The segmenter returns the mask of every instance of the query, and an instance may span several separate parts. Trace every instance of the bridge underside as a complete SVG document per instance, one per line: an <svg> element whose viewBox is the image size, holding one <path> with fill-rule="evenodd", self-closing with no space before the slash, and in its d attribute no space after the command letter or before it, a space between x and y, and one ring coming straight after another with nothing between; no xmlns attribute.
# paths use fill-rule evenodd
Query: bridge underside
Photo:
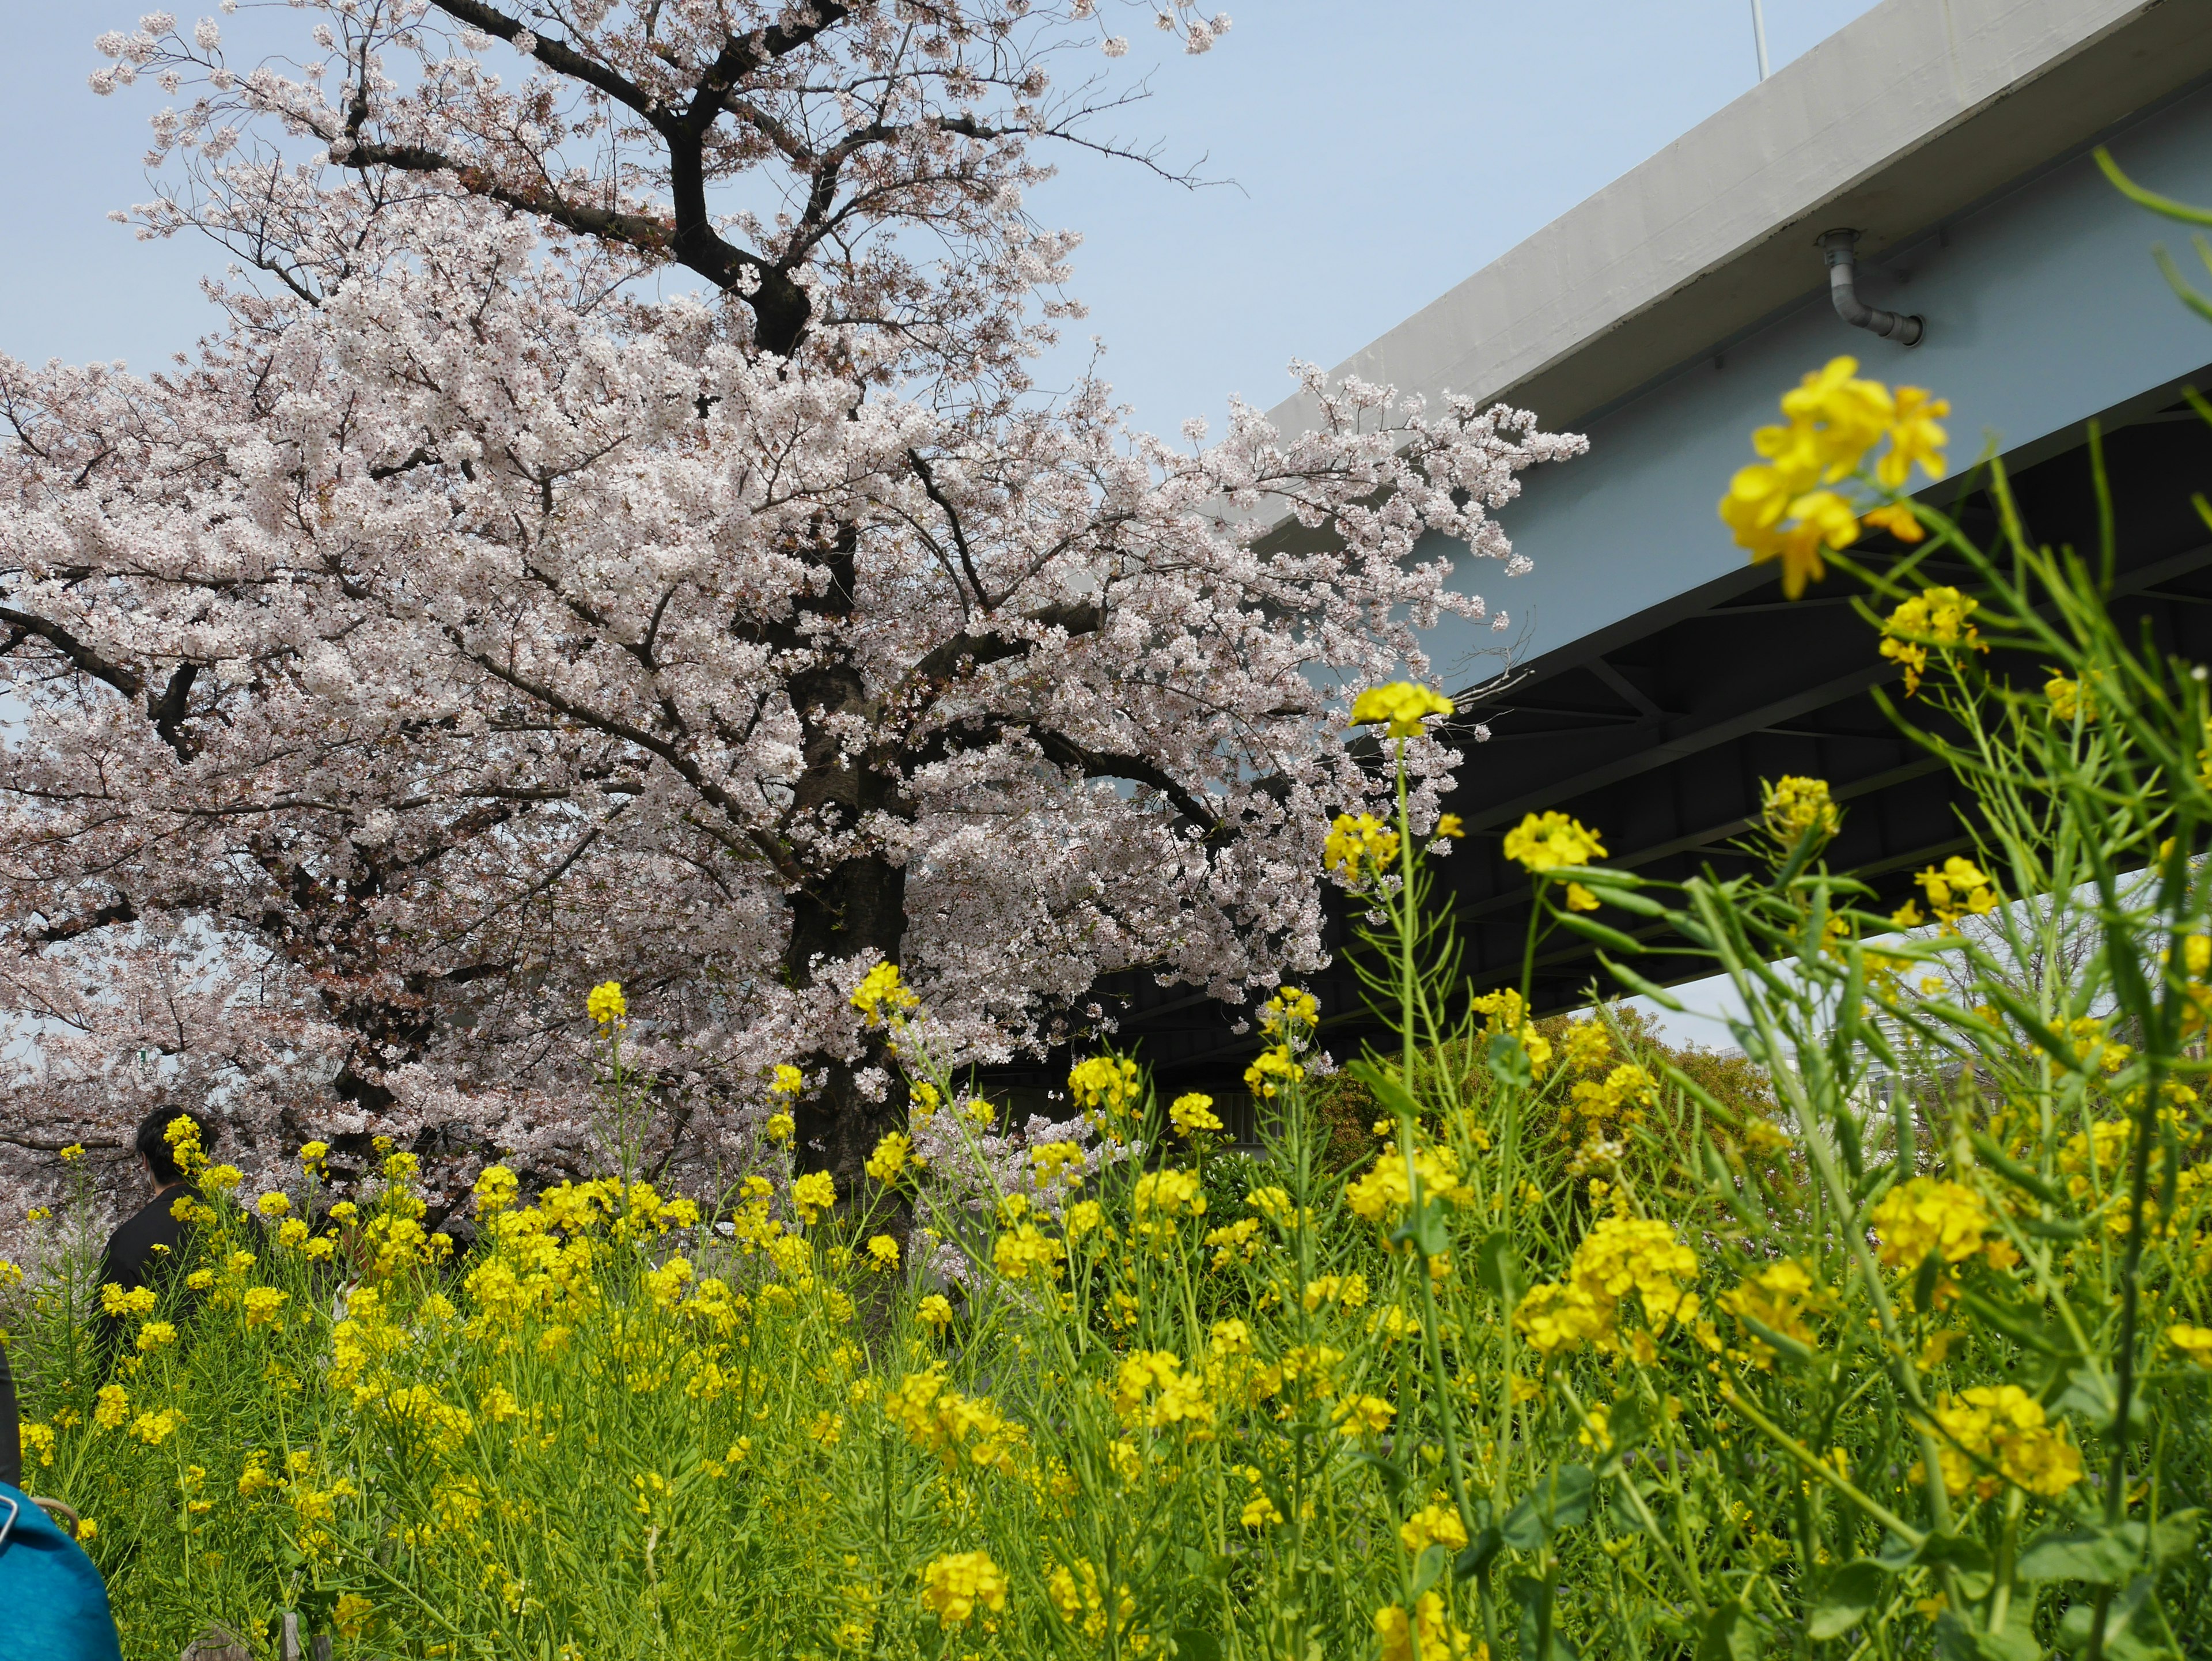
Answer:
<svg viewBox="0 0 2212 1661"><path fill-rule="evenodd" d="M1746 858L1732 846L1759 814L1760 782L1791 774L1826 778L1846 814L1829 861L1875 885L1887 906L1903 903L1915 871L1968 846L1969 800L1936 762L1896 731L1871 694L1899 678L1840 577L1786 603L1769 569L1744 569L1535 660L1525 676L1466 715L1491 728L1487 744L1468 744L1453 801L1469 834L1436 868L1450 899L1474 989L1518 983L1529 917L1529 882L1501 853L1502 835L1530 810L1560 809L1602 832L1612 866L1662 879L1745 869ZM2117 510L2118 611L2131 631L2143 620L2161 649L2212 660L2212 537L2189 498L2212 487L2212 433L2184 404L2161 397L2109 419L2104 443ZM1261 1043L1256 1030L1235 1030L1251 1013L1133 976L1099 989L1121 1017L1121 1040L1152 1064L1163 1090L1206 1089L1240 1117L1249 1115L1240 1075ZM2094 551L2097 524L2087 452L2078 438L2073 447L2014 458L2013 478L2026 523L2039 541ZM1324 1005L1324 1043L1340 1061L1382 1035L1343 955L1349 924L1341 906L1332 911L1332 968L1307 981ZM1593 984L1610 992L1586 942L1561 930L1545 941L1534 970L1533 1002L1540 1013L1585 1005ZM1066 1078L1065 1065L1000 1075L1017 1110ZM1996 535L1992 504L1979 496L1957 507L1967 531L1986 547ZM1710 972L1689 959L1645 958L1638 968L1674 964L1680 979ZM1925 581L1969 582L1966 570L1929 564ZM1591 550L1592 562L1641 557L1633 550ZM1880 558L1883 542L1858 551Z"/></svg>

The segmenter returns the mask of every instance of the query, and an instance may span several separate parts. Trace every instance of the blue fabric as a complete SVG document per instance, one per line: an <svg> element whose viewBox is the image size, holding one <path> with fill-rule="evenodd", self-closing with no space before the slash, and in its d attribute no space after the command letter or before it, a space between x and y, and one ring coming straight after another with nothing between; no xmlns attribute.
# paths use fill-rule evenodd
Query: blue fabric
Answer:
<svg viewBox="0 0 2212 1661"><path fill-rule="evenodd" d="M120 1661L119 1646L102 1576L81 1548L20 1489L0 1482L0 1524L5 1524L10 1503L19 1508L0 1549L0 1661Z"/></svg>

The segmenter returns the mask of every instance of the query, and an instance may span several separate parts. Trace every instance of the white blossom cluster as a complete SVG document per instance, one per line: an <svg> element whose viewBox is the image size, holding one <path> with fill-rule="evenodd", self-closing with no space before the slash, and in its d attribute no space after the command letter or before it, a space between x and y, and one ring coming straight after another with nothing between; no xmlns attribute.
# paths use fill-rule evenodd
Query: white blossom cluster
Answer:
<svg viewBox="0 0 2212 1661"><path fill-rule="evenodd" d="M164 192L134 215L146 234L204 231L239 259L200 356L160 376L0 360L0 689L16 720L0 756L0 908L13 1008L37 1043L9 1050L25 1194L51 1184L54 1150L83 1141L110 1170L144 1104L208 1101L228 1120L234 1161L270 1168L310 1135L338 1141L341 1171L379 1134L415 1148L450 1189L496 1150L550 1175L580 1159L592 1121L590 983L624 982L660 1161L725 1170L752 1147L775 1063L806 1068L801 1146L848 1179L905 1098L889 1053L848 995L872 963L899 962L948 1064L992 1063L1051 1040L1101 975L1135 968L1236 1001L1321 964L1319 855L1330 815L1375 803L1382 786L1344 742L1342 693L1425 662L1419 630L1484 611L1440 549L1511 558L1495 520L1528 466L1580 450L1521 413L1297 373L1322 413L1315 431L1284 435L1240 404L1218 441L1176 446L1128 429L1101 383L1044 398L1025 368L1066 317L1071 234L1038 228L1023 205L1048 143L1086 143L1088 103L1052 92L1048 64L1105 24L1088 0L787 5L778 0L311 0L313 54L234 67L216 25L153 14L100 40L100 92L151 76L181 95L153 122ZM1457 754L1437 733L1409 745L1416 820L1431 822ZM1228 25L1172 0L1158 17L1201 51Z"/></svg>

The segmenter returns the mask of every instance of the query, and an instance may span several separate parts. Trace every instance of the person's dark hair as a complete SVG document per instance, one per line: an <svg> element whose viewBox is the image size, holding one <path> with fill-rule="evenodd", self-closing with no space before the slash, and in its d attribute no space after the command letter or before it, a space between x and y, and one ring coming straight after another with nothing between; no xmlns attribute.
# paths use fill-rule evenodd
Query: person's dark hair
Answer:
<svg viewBox="0 0 2212 1661"><path fill-rule="evenodd" d="M170 1105L154 1110L142 1121L135 1137L135 1150L149 1163L156 1183L164 1186L183 1180L184 1175L167 1134L169 1125L179 1116L190 1118L198 1128L201 1149L210 1153L218 1134L218 1124L206 1114Z"/></svg>

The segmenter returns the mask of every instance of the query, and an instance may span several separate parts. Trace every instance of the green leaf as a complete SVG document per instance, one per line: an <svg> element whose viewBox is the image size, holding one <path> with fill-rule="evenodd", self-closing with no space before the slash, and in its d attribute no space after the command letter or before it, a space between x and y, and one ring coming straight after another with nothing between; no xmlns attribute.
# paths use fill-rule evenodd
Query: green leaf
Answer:
<svg viewBox="0 0 2212 1661"><path fill-rule="evenodd" d="M1499 1529L1495 1526L1485 1526L1477 1534L1473 1541L1459 1555L1453 1569L1456 1579L1462 1579L1473 1578L1484 1573L1503 1548L1504 1541Z"/></svg>
<svg viewBox="0 0 2212 1661"><path fill-rule="evenodd" d="M1180 1661L1219 1661L1222 1653L1219 1640L1213 1634L1194 1628L1182 1628L1173 1634L1174 1652Z"/></svg>
<svg viewBox="0 0 2212 1661"><path fill-rule="evenodd" d="M1893 1534L1886 1534L1874 1560L1891 1573L1898 1573L1912 1565L1917 1560L1916 1548L1904 1539Z"/></svg>
<svg viewBox="0 0 2212 1661"><path fill-rule="evenodd" d="M1860 1559L1846 1564L1830 1576L1820 1602L1814 1606L1808 1618L1807 1635L1818 1642L1838 1638L1857 1623L1882 1597L1887 1575L1883 1565L1873 1559Z"/></svg>
<svg viewBox="0 0 2212 1661"><path fill-rule="evenodd" d="M2139 1576L2109 1603L2105 1628L2103 1653L2113 1661L2163 1661L2175 1653L2154 1636L2158 1624L2151 1575ZM2068 1609L2058 1630L2058 1646L2073 1653L2087 1649L2094 1615L2094 1601L2084 1599Z"/></svg>
<svg viewBox="0 0 2212 1661"><path fill-rule="evenodd" d="M1559 1469L1521 1499L1504 1518L1500 1530L1504 1543L1519 1550L1536 1549L1559 1530L1580 1524L1588 1516L1594 1475L1588 1466L1571 1464Z"/></svg>
<svg viewBox="0 0 2212 1661"><path fill-rule="evenodd" d="M1847 1104L1834 1117L1833 1123L1847 1170L1855 1183L1864 1176L1864 1165L1861 1134L1855 1114Z"/></svg>
<svg viewBox="0 0 2212 1661"><path fill-rule="evenodd" d="M2154 1563L2163 1566L2186 1554L2193 1548L2204 1512L2199 1509L2193 1508L2170 1514L2152 1525L2149 1533L2150 1554Z"/></svg>
<svg viewBox="0 0 2212 1661"><path fill-rule="evenodd" d="M2069 1203L2063 1193L2033 1171L2008 1156L1985 1131L1976 1130L1969 1133L1970 1141L1981 1161L1996 1171L2008 1182L2051 1205L2063 1208Z"/></svg>
<svg viewBox="0 0 2212 1661"><path fill-rule="evenodd" d="M1531 1577L1517 1576L1512 1579L1508 1590L1520 1606L1519 1634L1522 1656L1528 1661L1576 1661L1577 1652L1553 1624L1548 1649L1539 1643L1543 1623L1553 1606L1553 1587L1549 1581Z"/></svg>
<svg viewBox="0 0 2212 1661"><path fill-rule="evenodd" d="M2063 1325L2045 1318L2033 1307L2001 1300L1972 1289L1963 1290L1963 1304L1982 1323L1996 1328L2022 1345L2063 1361L2080 1353Z"/></svg>
<svg viewBox="0 0 2212 1661"><path fill-rule="evenodd" d="M1476 1275L1480 1284L1509 1307L1518 1303L1521 1286L1518 1255L1510 1232L1499 1229L1486 1236L1477 1247L1475 1257Z"/></svg>
<svg viewBox="0 0 2212 1661"><path fill-rule="evenodd" d="M2129 1539L2125 1528L2099 1524L2049 1530L2034 1538L2021 1554L2015 1567L2015 1576L2024 1581L2077 1580L2101 1585L2124 1585L2136 1567L2141 1555L2141 1538Z"/></svg>
<svg viewBox="0 0 2212 1661"><path fill-rule="evenodd" d="M1432 1544L1425 1548L1417 1562L1414 1579L1409 1591L1409 1598L1416 1600L1440 1579L1451 1566L1451 1557L1443 1546Z"/></svg>
<svg viewBox="0 0 2212 1661"><path fill-rule="evenodd" d="M1403 1084L1394 1073L1364 1057L1349 1062L1344 1070L1369 1090L1383 1110L1397 1117L1419 1117L1419 1109Z"/></svg>
<svg viewBox="0 0 2212 1661"><path fill-rule="evenodd" d="M1644 1439L1650 1426L1650 1410L1641 1396L1632 1392L1613 1403L1607 1419L1607 1433L1613 1445L1613 1459L1617 1460L1621 1454Z"/></svg>
<svg viewBox="0 0 2212 1661"><path fill-rule="evenodd" d="M1757 1627L1740 1603L1732 1602L1716 1608L1705 1620L1700 1633L1695 1661L1758 1661L1761 1652Z"/></svg>
<svg viewBox="0 0 2212 1661"><path fill-rule="evenodd" d="M1946 1609L1937 1615L1934 1633L1936 1654L1943 1661L1979 1661L1978 1647L1974 1633L1956 1612Z"/></svg>
<svg viewBox="0 0 2212 1661"><path fill-rule="evenodd" d="M2112 1382L2094 1362L2086 1362L2072 1370L2067 1387L2052 1405L2056 1412L2076 1414L2101 1433L2109 1431L2118 1411L2117 1396Z"/></svg>
<svg viewBox="0 0 2212 1661"><path fill-rule="evenodd" d="M1488 1069L1502 1086L1525 1090L1530 1086L1532 1068L1529 1058L1517 1035L1507 1031L1492 1034L1488 1047L1486 1059Z"/></svg>
<svg viewBox="0 0 2212 1661"><path fill-rule="evenodd" d="M1986 1575L1993 1566L1990 1552L1981 1542L1966 1536L1930 1534L1914 1554L1917 1561L1929 1567L1951 1567L1966 1574Z"/></svg>
<svg viewBox="0 0 2212 1661"><path fill-rule="evenodd" d="M1450 1250L1451 1242L1447 1210L1442 1201L1425 1199L1419 1209L1397 1227L1389 1238L1394 1244L1411 1242L1422 1256L1432 1258L1443 1256Z"/></svg>
<svg viewBox="0 0 2212 1661"><path fill-rule="evenodd" d="M1972 1634L1977 1661L2044 1661L2045 1649L2033 1629L2033 1599L2014 1599L2008 1610L2007 1624L2002 1631L1979 1631Z"/></svg>
<svg viewBox="0 0 2212 1661"><path fill-rule="evenodd" d="M1398 1506L1408 1484L1409 1475L1405 1468L1393 1460L1375 1453L1354 1449L1347 1451L1349 1457L1355 1462L1370 1466L1382 1481L1394 1508Z"/></svg>

